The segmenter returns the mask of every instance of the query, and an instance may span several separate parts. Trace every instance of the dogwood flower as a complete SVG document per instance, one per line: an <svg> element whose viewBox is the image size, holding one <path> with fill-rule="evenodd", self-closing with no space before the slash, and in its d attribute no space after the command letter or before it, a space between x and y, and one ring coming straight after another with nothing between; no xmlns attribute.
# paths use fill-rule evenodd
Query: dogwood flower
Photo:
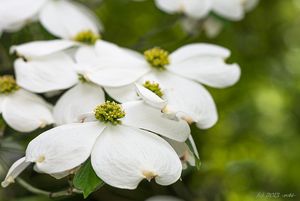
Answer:
<svg viewBox="0 0 300 201"><path fill-rule="evenodd" d="M191 18L198 19L202 19L206 17L211 11L227 19L237 21L235 20L240 20L245 16L245 11L251 9L257 4L258 0L176 0L172 1L166 0L154 0L158 8L168 13L183 13Z"/></svg>
<svg viewBox="0 0 300 201"><path fill-rule="evenodd" d="M38 18L44 28L52 34L58 37L66 39L71 39L79 37L82 37L82 33L86 32L88 29L96 35L101 27L95 15L87 8L81 4L68 0L21 0L23 1L15 0L0 0L0 30L7 31L14 30L25 25L29 21Z"/></svg>
<svg viewBox="0 0 300 201"><path fill-rule="evenodd" d="M42 98L23 89L18 86L12 76L7 75L3 76L0 76L0 113L2 113L3 118L8 125L14 129L20 132L30 132L38 128L41 128L53 123L54 121L52 115L52 106L45 102Z"/></svg>
<svg viewBox="0 0 300 201"><path fill-rule="evenodd" d="M35 170L49 174L59 174L73 169L85 162L91 155L91 160L92 166L97 175L106 183L115 187L127 189L132 189L136 188L140 181L144 179L150 180L153 179L159 184L164 185L168 185L177 181L181 175L182 167L181 163L176 153L166 141L154 133L158 133L165 137L181 141L185 141L190 133L189 127L186 122L181 120L177 121L170 120L162 117L161 112L151 107L146 107L142 101L129 102L122 105L108 101L95 108L92 116L87 115L82 123L76 123L68 124L56 127L43 133L30 142L26 150L26 156L15 162L10 169L5 179L2 183L2 186L6 187L31 163L35 163Z"/></svg>
<svg viewBox="0 0 300 201"><path fill-rule="evenodd" d="M115 45L98 41L95 46L94 52L79 51L76 57L82 61L86 60L88 65L92 68L98 65L102 66L101 70L94 72L92 76L98 77L93 81L104 87L107 93L116 100L120 102L125 102L131 100L135 100L137 97L134 84L129 83L134 79L139 83L144 83L147 81L158 83L164 91L163 99L167 101L169 107L165 108L164 112L169 113L178 113L178 111L185 114L184 118L190 122L195 122L199 128L208 128L215 124L217 120L217 114L215 105L211 96L208 92L200 83L213 87L222 88L230 86L237 82L240 76L240 67L236 64L226 64L224 61L230 54L229 50L218 46L206 44L191 44L180 48L171 54L159 48L154 48L145 52L144 56L138 53L126 50ZM117 74L119 75L119 79L110 79ZM118 87L114 86L118 83Z"/></svg>
<svg viewBox="0 0 300 201"><path fill-rule="evenodd" d="M125 78L126 84L134 83L142 69L137 69L134 71L119 68L114 69L114 74L108 76L103 79L102 75L102 67L105 63L96 66L90 67L85 60L81 61L79 55L77 58L77 65L68 54L59 51L54 53L50 50L57 50L50 45L47 51L43 52L41 48L40 55L36 55L39 51L32 51L36 48L31 48L30 44L16 47L17 52L22 54L25 58L20 58L15 61L15 71L18 84L28 90L38 93L45 93L69 88L73 86L73 88L67 91L64 95L60 97L53 110L55 122L56 125L60 125L73 122L77 120L78 116L84 113L90 112L97 103L104 102L104 93L101 85L105 80L114 81L114 87L123 86L122 76L127 73ZM86 49L89 50L93 46L82 46L80 49L81 55ZM111 44L102 40L101 44L106 45ZM104 53L100 53L101 57L106 57Z"/></svg>

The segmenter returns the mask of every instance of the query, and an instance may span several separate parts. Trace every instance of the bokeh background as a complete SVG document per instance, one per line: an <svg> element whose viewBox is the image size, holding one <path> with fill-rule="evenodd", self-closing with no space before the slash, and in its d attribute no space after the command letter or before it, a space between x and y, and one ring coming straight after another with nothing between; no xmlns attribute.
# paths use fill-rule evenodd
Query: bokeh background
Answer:
<svg viewBox="0 0 300 201"><path fill-rule="evenodd" d="M130 0L81 0L97 14L105 27L102 38L126 47L133 48L141 52L153 46L159 46L168 50L172 51L184 44L196 42L207 42L222 45L232 50L232 56L227 62L236 62L240 64L242 71L241 81L233 87L221 90L209 88L217 104L220 118L216 126L211 129L204 131L193 128L193 135L198 146L202 162L200 170L193 168L186 170L183 175L182 180L169 187L161 187L152 182L143 182L137 190L132 191L115 189L106 185L96 192L89 196L87 200L96 201L142 201L151 196L159 194L176 196L187 201L231 201L300 200L300 14L300 0L261 0L259 5L240 22L231 22L223 20L224 26L222 31L215 39L207 38L203 33L194 35L188 34L181 28L179 15L169 15L162 12L155 7L152 0L141 2L134 2ZM4 178L7 169L15 159L23 155L26 145L30 139L42 132L42 130L27 135L16 133L1 121L0 134L0 179ZM14 44L18 44L34 40L53 38L36 22L23 28L20 32L3 35L0 40L0 74L12 73L14 56L9 54L9 47ZM66 180L56 180L46 175L39 175L29 168L21 177L42 189L53 190L60 190L68 184ZM0 188L0 201L49 201L49 198L32 194L15 184L6 189ZM82 196L79 195L55 200L72 201L83 200ZM279 197L270 197L271 193L280 193ZM291 197L283 197L287 193Z"/></svg>

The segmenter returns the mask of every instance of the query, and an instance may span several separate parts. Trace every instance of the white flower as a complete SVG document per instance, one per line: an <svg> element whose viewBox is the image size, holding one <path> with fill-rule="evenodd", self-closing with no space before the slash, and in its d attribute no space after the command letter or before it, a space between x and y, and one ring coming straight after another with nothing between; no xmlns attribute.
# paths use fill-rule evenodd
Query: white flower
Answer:
<svg viewBox="0 0 300 201"><path fill-rule="evenodd" d="M191 122L196 122L198 127L203 128L208 128L214 125L217 120L217 114L214 102L211 96L208 92L200 83L213 87L222 88L230 86L236 83L240 76L240 67L236 64L226 64L224 61L230 54L229 50L218 46L205 44L191 44L180 48L168 56L167 52L159 48L155 48L145 52L145 57L138 53L126 50L111 44L103 44L103 41L98 41L96 45L93 53L85 54L79 51L77 55L82 61L86 57L87 65L94 66L100 65L103 67L98 72L93 74L94 78L94 82L103 86L108 94L116 100L120 102L124 102L136 99L137 95L135 89L135 85L127 81L135 79L140 83L147 81L154 82L159 84L164 93L162 98L167 101L169 107L166 108L165 112L170 113L176 113L180 112L186 114L185 119ZM110 78L119 73L119 79L117 80ZM124 86L122 87L115 87L116 83ZM102 57L100 53L107 55Z"/></svg>
<svg viewBox="0 0 300 201"><path fill-rule="evenodd" d="M175 197L169 196L161 195L159 196L155 196L151 197L144 201L182 201L184 200Z"/></svg>
<svg viewBox="0 0 300 201"><path fill-rule="evenodd" d="M47 31L56 36L61 38L68 39L74 38L80 32L84 31L89 30L96 34L97 34L101 26L98 21L96 17L89 9L82 5L72 1L68 0L0 0L0 30L7 31L11 31L21 27L27 23L25 22L38 18L41 23Z"/></svg>
<svg viewBox="0 0 300 201"><path fill-rule="evenodd" d="M206 17L211 11L227 19L232 20L240 20L244 17L245 11L253 7L257 4L258 0L171 0L173 1L167 0L155 0L157 7L164 11L168 13L175 13L182 12L189 17L197 19L201 19Z"/></svg>
<svg viewBox="0 0 300 201"><path fill-rule="evenodd" d="M158 133L165 137L181 141L185 141L190 133L189 126L183 121L175 121L164 118L159 111L151 107L147 107L141 100L120 105L113 102L107 102L96 107L92 116L86 116L90 122L68 124L57 127L43 133L33 140L28 146L26 152L26 156L15 163L10 169L6 178L2 184L4 187L10 184L22 171L30 163L35 163L35 170L52 175L65 175L64 173L77 167L87 160L91 155L91 163L96 173L105 183L118 188L135 189L142 179L153 180L162 185L168 185L177 181L181 175L182 167L181 163L176 153L168 143L160 137L153 133Z"/></svg>
<svg viewBox="0 0 300 201"><path fill-rule="evenodd" d="M20 88L16 83L12 76L0 76L0 113L2 113L3 118L8 125L14 129L20 132L30 132L38 128L43 127L53 123L52 111L52 107L41 98L40 97L25 90Z"/></svg>
<svg viewBox="0 0 300 201"><path fill-rule="evenodd" d="M74 87L65 93L58 101L54 108L54 117L56 125L60 125L73 122L77 120L78 116L84 113L90 112L97 103L104 102L104 93L101 86L106 86L107 82L112 83L111 87L119 87L134 83L139 78L141 74L146 73L145 69L131 68L129 65L126 69L119 67L112 69L105 68L106 64L104 60L107 58L109 61L116 53L105 51L99 52L99 60L104 61L94 65L91 63L95 58L91 51L94 46L82 46L76 54L76 64L70 56L62 51L57 51L56 46L52 46L53 42L48 43L48 50L41 49L37 48L40 42L34 42L34 43L22 45L14 49L26 59L20 58L15 61L15 69L17 84L30 91L38 93L45 93ZM106 50L109 47L114 45L104 41L96 42L95 46L104 46L96 49ZM62 45L62 41L56 41ZM128 55L133 53L128 51ZM87 59L87 57L92 57L92 59ZM46 44L44 41L42 46Z"/></svg>

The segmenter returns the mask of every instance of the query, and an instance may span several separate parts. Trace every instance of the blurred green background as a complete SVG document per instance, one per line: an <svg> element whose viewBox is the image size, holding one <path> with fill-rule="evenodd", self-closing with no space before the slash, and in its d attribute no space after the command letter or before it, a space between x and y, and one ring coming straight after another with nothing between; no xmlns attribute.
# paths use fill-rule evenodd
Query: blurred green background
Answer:
<svg viewBox="0 0 300 201"><path fill-rule="evenodd" d="M155 7L152 0L144 2L134 2L130 0L81 0L88 6L97 13L105 28L102 38L120 45L141 51L154 46L159 46L171 51L187 43L200 42L207 42L221 45L228 48L233 52L229 62L236 62L240 64L242 71L241 81L233 87L221 90L209 88L217 104L220 118L216 126L211 129L204 131L193 128L193 135L198 146L202 162L202 168L198 171L192 168L184 172L182 180L171 186L167 187L158 186L153 182L143 182L137 190L130 191L113 188L106 185L96 192L89 196L88 200L99 201L142 201L151 196L159 194L172 195L188 201L231 201L300 200L300 0L264 0L240 22L233 22L223 21L224 25L222 32L215 39L209 39L204 34L190 35L185 33L182 29L179 22L180 16L165 14ZM0 74L11 73L14 57L8 54L10 45L41 39L53 39L37 22L27 26L17 33L5 34L0 38ZM8 167L14 160L22 155L28 141L41 132L41 130L29 135L15 133L9 128L5 128L2 121L0 132L3 136L0 139L0 179L4 177ZM6 189L0 188L0 201L49 201L46 197L33 195L16 184ZM21 177L42 189L59 190L68 184L66 180L56 180L46 175L40 175L29 169ZM82 195L57 199L62 201L73 200L71 201L83 200ZM280 198L270 197L269 193L280 193ZM291 194L290 198L284 198L284 194Z"/></svg>

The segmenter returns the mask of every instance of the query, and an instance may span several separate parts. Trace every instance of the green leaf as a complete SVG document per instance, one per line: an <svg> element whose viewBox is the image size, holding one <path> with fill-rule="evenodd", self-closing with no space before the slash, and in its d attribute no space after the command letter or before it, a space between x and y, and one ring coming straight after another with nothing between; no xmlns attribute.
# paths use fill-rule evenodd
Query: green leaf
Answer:
<svg viewBox="0 0 300 201"><path fill-rule="evenodd" d="M97 176L92 167L90 159L88 160L87 160L77 172L74 177L73 181L74 187L78 189L83 191L83 195L86 199L89 195L90 194L98 189L104 185L104 182Z"/></svg>

